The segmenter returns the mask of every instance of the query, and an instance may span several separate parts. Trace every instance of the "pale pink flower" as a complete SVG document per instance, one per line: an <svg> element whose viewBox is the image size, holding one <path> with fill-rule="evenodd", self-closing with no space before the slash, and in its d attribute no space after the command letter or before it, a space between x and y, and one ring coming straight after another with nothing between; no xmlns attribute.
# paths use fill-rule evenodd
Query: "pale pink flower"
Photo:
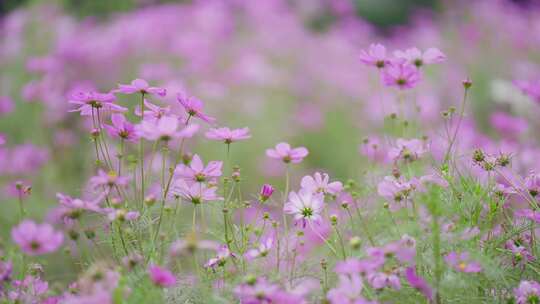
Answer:
<svg viewBox="0 0 540 304"><path fill-rule="evenodd" d="M385 67L389 63L389 59L386 53L386 49L383 45L379 44L371 44L368 50L361 50L359 55L360 61L367 65L376 67L380 69Z"/></svg>
<svg viewBox="0 0 540 304"><path fill-rule="evenodd" d="M132 94L137 93L154 95L162 97L166 95L166 89L157 87L153 87L149 86L148 82L142 79L135 79L129 84L119 84L118 89L114 91L125 94Z"/></svg>
<svg viewBox="0 0 540 304"><path fill-rule="evenodd" d="M11 234L13 241L17 243L24 253L31 255L40 255L53 252L59 248L63 242L64 238L63 234L59 231L55 231L51 225L46 223L38 224L30 220L25 220L11 230Z"/></svg>
<svg viewBox="0 0 540 304"><path fill-rule="evenodd" d="M217 196L216 191L217 191L217 187L207 185L203 183L194 183L190 185L181 179L177 179L172 186L171 190L171 194L176 195L181 197L187 201L192 203L196 205L200 204L206 201L211 201L222 200L223 198Z"/></svg>
<svg viewBox="0 0 540 304"><path fill-rule="evenodd" d="M260 257L266 257L270 251L272 249L274 240L272 237L268 237L265 241L261 242L256 248L253 248L249 250L245 253L245 257L249 259L254 259Z"/></svg>
<svg viewBox="0 0 540 304"><path fill-rule="evenodd" d="M431 64L440 63L446 60L446 56L437 48L430 48L423 52L417 48L410 48L404 51L398 50L394 52L394 56L416 66L416 67L420 67L427 64Z"/></svg>
<svg viewBox="0 0 540 304"><path fill-rule="evenodd" d="M289 197L287 202L284 206L283 211L287 214L293 215L296 223L301 223L304 228L307 223L312 223L310 222L319 223L322 219L321 215L323 208L323 196L320 194L314 194L308 191L301 191L297 193L293 191L289 193Z"/></svg>
<svg viewBox="0 0 540 304"><path fill-rule="evenodd" d="M141 116L145 119L150 120L156 120L161 118L162 117L166 116L170 116L171 112L171 106L161 107L150 102L146 99L144 99L144 105L147 109L143 109L141 114L141 109L139 105L135 109L135 115L140 116Z"/></svg>
<svg viewBox="0 0 540 304"><path fill-rule="evenodd" d="M187 181L192 182L212 182L216 181L218 177L222 176L222 169L223 161L210 161L205 167L200 157L196 153L192 158L189 165L180 164L175 170L175 175L181 177Z"/></svg>
<svg viewBox="0 0 540 304"><path fill-rule="evenodd" d="M203 102L198 99L194 97L190 97L184 94L180 93L177 95L177 99L184 109L188 115L198 118L208 123L214 122L216 118L206 115L203 111Z"/></svg>
<svg viewBox="0 0 540 304"><path fill-rule="evenodd" d="M342 191L343 187L342 183L338 181L330 182L328 174L324 173L322 174L317 172L312 176L304 176L301 181L301 186L303 190L309 191L313 193L320 193L334 195L334 196L338 194Z"/></svg>
<svg viewBox="0 0 540 304"><path fill-rule="evenodd" d="M389 149L388 154L389 158L395 160L402 159L406 161L413 161L418 159L426 153L428 152L428 148L425 143L425 142L419 139L407 139L399 138L396 142L396 146Z"/></svg>
<svg viewBox="0 0 540 304"><path fill-rule="evenodd" d="M242 140L249 139L251 136L249 128L234 129L232 130L226 127L220 128L212 128L205 134L208 139L222 141L227 144L228 144Z"/></svg>
<svg viewBox="0 0 540 304"><path fill-rule="evenodd" d="M106 110L114 112L123 112L127 111L127 108L114 104L116 98L113 94L109 93L87 92L78 92L73 94L68 102L79 106L78 108L70 111L71 112L79 112L83 116L90 116L96 109L96 113L93 115L97 115L97 110Z"/></svg>
<svg viewBox="0 0 540 304"><path fill-rule="evenodd" d="M176 117L170 116L164 116L156 120L143 120L140 124L136 126L137 134L142 137L148 140L153 141L157 140L168 141L177 138L189 138L193 136L198 130L199 126L195 124L190 124L185 127L181 130L178 130L179 126L180 126L179 121Z"/></svg>
<svg viewBox="0 0 540 304"><path fill-rule="evenodd" d="M383 73L383 81L385 85L390 86L394 86L402 90L406 89L410 89L414 87L418 84L421 79L421 75L418 69L414 65L404 62L393 62L385 66Z"/></svg>
<svg viewBox="0 0 540 304"><path fill-rule="evenodd" d="M304 147L292 148L288 143L282 142L276 145L274 149L267 149L266 154L268 157L281 160L286 163L299 163L309 154L308 150Z"/></svg>

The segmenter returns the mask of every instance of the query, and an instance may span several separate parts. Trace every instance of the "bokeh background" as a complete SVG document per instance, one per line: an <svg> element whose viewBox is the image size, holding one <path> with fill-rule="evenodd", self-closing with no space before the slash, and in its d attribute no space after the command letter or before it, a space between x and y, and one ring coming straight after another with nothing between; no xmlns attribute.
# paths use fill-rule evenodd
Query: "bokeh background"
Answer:
<svg viewBox="0 0 540 304"><path fill-rule="evenodd" d="M232 158L242 169L247 189L254 193L263 182L282 183L283 167L265 158L264 151L282 140L307 147L311 154L294 173L293 179L321 169L340 180L356 179L373 169L372 162L361 152L366 139L382 132L393 133L387 115L397 112L396 91L382 86L376 71L360 64L358 53L374 42L384 43L390 51L412 47L441 49L449 58L444 64L426 68L422 84L405 94L409 124L404 137L429 137L442 150L445 124L440 112L459 105L462 95L461 81L469 76L474 83L466 118L467 132L461 139L462 146L484 145L493 151L502 151L512 141L512 148L524 153L517 160L516 169L524 171L540 167L536 160L540 150L534 134L540 112L534 100L523 95L511 82L517 79L530 79L539 75L540 47L540 11L535 1L337 0L245 0L172 1L100 0L17 1L3 0L0 4L0 128L7 142L0 150L0 183L5 189L0 197L0 238L9 239L9 228L17 222L16 197L11 195L14 181L23 180L32 185L32 194L27 201L32 218L44 218L56 203L55 192L63 192L79 197L85 197L85 184L94 167L92 146L89 137L90 125L76 113L70 113L69 95L76 90L89 89L107 91L139 77L169 90L168 97L154 102L178 107L174 94L183 91L204 101L209 113L217 117L219 126L249 127L254 135L249 141L233 145ZM225 158L225 146L199 138L189 148L208 160ZM509 130L491 119L493 113L500 113L527 125L524 131ZM139 101L133 96L119 96L119 103L131 108Z"/></svg>

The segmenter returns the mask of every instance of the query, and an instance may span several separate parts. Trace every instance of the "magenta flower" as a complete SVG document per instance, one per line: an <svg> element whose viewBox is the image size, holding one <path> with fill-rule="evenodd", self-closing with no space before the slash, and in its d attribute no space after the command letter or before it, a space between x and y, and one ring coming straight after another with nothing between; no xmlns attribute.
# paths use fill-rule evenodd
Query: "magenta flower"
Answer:
<svg viewBox="0 0 540 304"><path fill-rule="evenodd" d="M205 134L208 139L222 141L227 144L242 140L249 139L251 136L249 128L234 129L232 130L226 127L220 128L212 128Z"/></svg>
<svg viewBox="0 0 540 304"><path fill-rule="evenodd" d="M6 136L4 134L0 133L0 146L4 145L6 142Z"/></svg>
<svg viewBox="0 0 540 304"><path fill-rule="evenodd" d="M401 290L401 283L400 279L397 274L398 273L392 272L373 272L367 274L367 281L373 288L378 289L382 289L386 287L392 288L396 290Z"/></svg>
<svg viewBox="0 0 540 304"><path fill-rule="evenodd" d="M213 123L216 119L203 113L203 102L198 99L194 97L190 97L181 93L178 93L177 98L178 101L182 106L188 115L191 116L196 117L208 123Z"/></svg>
<svg viewBox="0 0 540 304"><path fill-rule="evenodd" d="M377 193L391 203L390 210L395 211L405 206L409 199L412 192L415 188L415 185L402 179L397 179L392 176L387 176L377 185Z"/></svg>
<svg viewBox="0 0 540 304"><path fill-rule="evenodd" d="M136 142L139 138L136 133L134 125L128 121L123 114L112 114L111 117L112 125L105 124L104 127L112 138L120 138L127 141L132 142Z"/></svg>
<svg viewBox="0 0 540 304"><path fill-rule="evenodd" d="M166 89L157 87L150 87L146 80L140 79L135 79L129 85L123 84L119 84L118 89L114 91L125 94L129 94L140 93L144 95L148 94L162 97L166 95Z"/></svg>
<svg viewBox="0 0 540 304"><path fill-rule="evenodd" d="M13 228L11 232L12 239L16 242L25 254L32 255L40 255L56 251L61 245L63 243L64 237L62 233L54 230L54 229L51 225L46 223L42 224L37 224L30 220L25 220L18 225L19 226Z"/></svg>
<svg viewBox="0 0 540 304"><path fill-rule="evenodd" d="M295 223L301 222L304 228L307 224L312 222L319 223L322 219L321 215L323 208L323 196L320 194L314 194L308 191L301 191L297 193L295 192L290 192L288 202L284 206L283 210L286 214L290 214L294 216Z"/></svg>
<svg viewBox="0 0 540 304"><path fill-rule="evenodd" d="M99 204L106 194L101 194L98 198L92 201L88 201L77 198L73 198L69 196L62 193L57 193L56 196L60 205L59 208L59 212L62 217L66 217L71 219L75 219L81 216L84 211L88 211L98 213L102 213L103 209L99 205Z"/></svg>
<svg viewBox="0 0 540 304"><path fill-rule="evenodd" d="M540 284L535 281L528 281L524 280L520 282L519 287L514 289L514 293L516 300L516 304L527 304L540 303Z"/></svg>
<svg viewBox="0 0 540 304"><path fill-rule="evenodd" d="M260 202L264 202L268 200L272 195L274 191L275 190L273 186L269 184L264 184L261 189L259 195L259 200Z"/></svg>
<svg viewBox="0 0 540 304"><path fill-rule="evenodd" d="M446 57L439 49L435 48L430 48L423 52L417 48L410 48L404 51L398 50L394 52L394 56L416 66L416 67L420 67L427 64L431 64L440 63L445 61Z"/></svg>
<svg viewBox="0 0 540 304"><path fill-rule="evenodd" d="M268 157L281 160L286 163L300 163L310 152L304 147L300 147L291 149L291 147L288 143L282 142L276 145L274 149L267 149L266 154Z"/></svg>
<svg viewBox="0 0 540 304"><path fill-rule="evenodd" d="M405 272L405 277L411 286L416 289L423 295L431 302L433 298L433 292L431 288L424 279L416 274L414 267L408 267Z"/></svg>
<svg viewBox="0 0 540 304"><path fill-rule="evenodd" d="M148 268L148 270L149 276L152 282L157 286L165 288L167 287L171 287L175 285L176 285L176 278L169 270L165 269L153 264L151 264Z"/></svg>
<svg viewBox="0 0 540 304"><path fill-rule="evenodd" d="M390 61L386 53L386 49L383 45L379 44L371 44L368 50L361 50L359 57L361 62L367 65L376 67L380 69L385 67Z"/></svg>
<svg viewBox="0 0 540 304"><path fill-rule="evenodd" d="M0 287L2 283L10 281L13 269L13 265L12 262L8 261L1 261L0 259Z"/></svg>
<svg viewBox="0 0 540 304"><path fill-rule="evenodd" d="M192 158L192 159L189 165L180 164L175 170L175 175L181 177L187 181L192 182L215 182L222 174L222 169L223 161L210 161L206 167L204 165L200 157L196 153Z"/></svg>
<svg viewBox="0 0 540 304"><path fill-rule="evenodd" d="M212 186L208 186L202 183L193 183L192 185L188 185L185 181L181 179L177 179L172 186L171 193L175 195L179 196L188 201L196 205L200 204L206 201L222 200L223 198L216 196L217 187Z"/></svg>
<svg viewBox="0 0 540 304"><path fill-rule="evenodd" d="M324 194L335 195L334 196L338 194L342 191L343 187L342 183L338 181L333 182L329 182L329 178L328 174L324 173L323 174L316 172L313 177L308 175L303 177L301 181L301 185L302 189L314 193L320 193Z"/></svg>
<svg viewBox="0 0 540 304"><path fill-rule="evenodd" d="M138 135L148 140L152 141L159 140L164 141L168 141L175 138L189 138L193 136L198 130L199 126L195 124L191 124L178 131L179 124L179 120L175 117L171 116L164 116L159 119L155 120L143 120L140 124L136 126L136 130Z"/></svg>
<svg viewBox="0 0 540 304"><path fill-rule="evenodd" d="M416 86L421 79L421 75L418 69L414 65L404 62L392 62L385 67L383 71L383 81L385 85L390 86L394 86L402 90L406 89L410 89Z"/></svg>
<svg viewBox="0 0 540 304"><path fill-rule="evenodd" d="M127 108L114 104L116 98L113 94L109 93L87 92L79 92L72 95L70 100L67 102L80 106L76 109L69 111L72 112L79 112L83 116L89 116L93 114L93 109L100 110L107 110L113 112L123 112L127 111Z"/></svg>
<svg viewBox="0 0 540 304"><path fill-rule="evenodd" d="M274 301L276 296L280 293L280 289L278 285L269 283L264 277L260 277L253 283L241 284L234 289L234 292L240 301L240 303L260 304L267 303L280 303Z"/></svg>
<svg viewBox="0 0 540 304"><path fill-rule="evenodd" d="M458 252L451 252L446 255L444 259L448 265L457 271L468 273L474 273L481 272L482 268L480 264L476 262L470 260L468 252L456 253Z"/></svg>

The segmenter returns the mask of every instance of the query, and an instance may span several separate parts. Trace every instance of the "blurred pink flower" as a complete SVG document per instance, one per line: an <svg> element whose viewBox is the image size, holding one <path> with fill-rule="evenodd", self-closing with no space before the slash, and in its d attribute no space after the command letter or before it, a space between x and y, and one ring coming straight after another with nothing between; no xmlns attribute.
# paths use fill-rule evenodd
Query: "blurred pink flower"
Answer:
<svg viewBox="0 0 540 304"><path fill-rule="evenodd" d="M404 51L398 50L394 52L394 56L407 62L418 67L428 64L440 63L446 60L446 56L437 48L430 48L423 52L417 48L410 48Z"/></svg>
<svg viewBox="0 0 540 304"><path fill-rule="evenodd" d="M489 120L492 126L503 136L511 139L515 139L523 135L527 131L528 127L528 123L526 119L520 117L516 117L508 114L504 112L496 112L491 115Z"/></svg>
<svg viewBox="0 0 540 304"><path fill-rule="evenodd" d="M150 120L157 119L155 120L162 118L162 117L170 115L171 111L171 107L170 106L164 107L160 107L152 103L151 103L146 99L144 99L144 105L148 110L143 109L143 111L141 114L141 110L139 106L138 105L135 109L135 115L139 116L143 116L144 119Z"/></svg>
<svg viewBox="0 0 540 304"><path fill-rule="evenodd" d="M406 139L400 138L396 140L396 145L388 150L388 157L395 161L399 159L402 159L406 161L411 161L419 159L423 155L428 152L428 148L426 146L425 142L419 139Z"/></svg>
<svg viewBox="0 0 540 304"><path fill-rule="evenodd" d="M482 268L480 264L474 261L471 261L467 252L458 253L456 252L449 252L444 258L447 264L457 271L461 272L470 273L474 273L481 272Z"/></svg>
<svg viewBox="0 0 540 304"><path fill-rule="evenodd" d="M514 289L514 294L516 298L516 304L527 304L538 303L540 300L540 284L535 281L530 281L522 280L517 288Z"/></svg>
<svg viewBox="0 0 540 304"><path fill-rule="evenodd" d="M223 198L217 196L216 192L218 187L208 186L203 183L194 183L191 185L187 184L183 179L178 179L174 181L171 191L171 194L180 196L182 198L196 205L200 204L206 201L222 200Z"/></svg>
<svg viewBox="0 0 540 304"><path fill-rule="evenodd" d="M433 292L431 288L423 278L417 275L415 270L414 267L408 267L405 272L405 277L406 279L412 287L416 289L430 301L432 301L433 296Z"/></svg>
<svg viewBox="0 0 540 304"><path fill-rule="evenodd" d="M148 267L148 269L149 277L154 284L160 287L165 287L163 288L170 287L176 285L176 277L168 270L159 266L152 264Z"/></svg>
<svg viewBox="0 0 540 304"><path fill-rule="evenodd" d="M12 238L19 246L23 252L29 255L40 255L56 251L61 245L64 239L62 232L55 231L51 225L46 223L42 224L37 224L30 220L25 220L11 230L11 234Z"/></svg>
<svg viewBox="0 0 540 304"><path fill-rule="evenodd" d="M15 106L13 101L10 97L6 96L0 96L0 116L2 116L10 113L14 110Z"/></svg>

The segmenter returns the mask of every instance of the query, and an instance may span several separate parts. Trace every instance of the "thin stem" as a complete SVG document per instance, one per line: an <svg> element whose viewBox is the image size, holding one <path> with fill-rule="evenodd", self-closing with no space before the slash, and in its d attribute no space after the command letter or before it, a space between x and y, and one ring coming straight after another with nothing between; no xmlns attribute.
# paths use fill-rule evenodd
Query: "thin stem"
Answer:
<svg viewBox="0 0 540 304"><path fill-rule="evenodd" d="M144 168L144 139L141 137L139 141L139 158L140 166L141 192L141 198L142 204L144 204L145 194L145 189ZM143 91L141 94L140 106L141 108L141 122L144 118L144 97L145 93Z"/></svg>
<svg viewBox="0 0 540 304"><path fill-rule="evenodd" d="M314 228L310 220L309 223L310 227L315 234L324 242L333 253L336 257L339 257L335 248L330 244L326 238L325 238L315 229Z"/></svg>
<svg viewBox="0 0 540 304"><path fill-rule="evenodd" d="M458 119L457 125L453 135L450 142L444 158L444 162L447 163L449 160L452 149L453 146L456 140L459 129L464 116L465 108L467 99L468 91L469 88L466 87L464 90L464 93L460 109L460 113Z"/></svg>

